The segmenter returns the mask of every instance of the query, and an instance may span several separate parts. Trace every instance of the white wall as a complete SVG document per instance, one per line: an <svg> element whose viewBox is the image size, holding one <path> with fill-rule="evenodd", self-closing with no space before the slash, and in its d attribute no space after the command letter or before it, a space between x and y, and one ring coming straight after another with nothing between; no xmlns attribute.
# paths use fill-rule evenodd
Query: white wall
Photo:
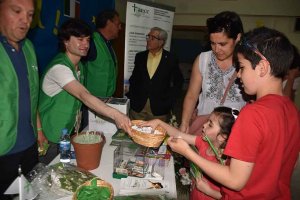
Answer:
<svg viewBox="0 0 300 200"><path fill-rule="evenodd" d="M174 20L174 25L205 26L207 17L211 17L220 12L225 10L229 10L237 12L240 15L243 22L245 31L249 30L262 25L279 30L285 34L290 40L294 44L300 49L300 32L294 32L295 18L300 16L300 0L147 0L150 2L172 6L176 8ZM125 22L126 10L126 0L115 0L116 9L120 14L122 21Z"/></svg>

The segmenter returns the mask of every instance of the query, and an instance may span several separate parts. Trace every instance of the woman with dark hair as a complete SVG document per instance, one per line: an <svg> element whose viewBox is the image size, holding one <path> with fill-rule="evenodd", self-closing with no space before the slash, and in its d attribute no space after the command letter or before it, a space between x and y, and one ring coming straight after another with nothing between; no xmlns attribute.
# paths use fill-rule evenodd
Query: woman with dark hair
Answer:
<svg viewBox="0 0 300 200"><path fill-rule="evenodd" d="M193 113L199 115L197 116L207 115L212 112L214 108L222 105L237 108L239 111L245 104L245 103L238 85L234 82L236 75L235 68L233 62L233 54L235 46L239 41L243 33L243 26L240 17L235 12L225 11L216 15L215 17L207 19L207 25L211 47L212 51L202 52L195 60L193 66L189 87L184 100L183 107L182 119L180 127L181 131L194 134L202 131L200 129L205 121L195 121L192 127L189 128L193 114ZM197 113L195 111L197 101L198 99Z"/></svg>

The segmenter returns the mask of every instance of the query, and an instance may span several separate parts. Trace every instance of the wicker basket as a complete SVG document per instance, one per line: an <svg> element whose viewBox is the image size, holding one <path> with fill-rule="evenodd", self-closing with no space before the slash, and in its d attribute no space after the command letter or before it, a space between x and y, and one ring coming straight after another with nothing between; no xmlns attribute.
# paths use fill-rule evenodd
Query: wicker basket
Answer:
<svg viewBox="0 0 300 200"><path fill-rule="evenodd" d="M131 129L132 134L132 138L134 141L135 142L141 145L148 147L159 147L166 135L166 130L159 126L154 130L161 132L160 133L162 134L152 134L144 133L134 129ZM142 120L132 120L132 124L135 125L136 125L142 122Z"/></svg>
<svg viewBox="0 0 300 200"><path fill-rule="evenodd" d="M113 200L114 192L113 188L111 184L103 180L99 179L97 179L97 186L100 187L105 187L109 188L110 193L110 197L109 200ZM82 186L87 186L91 185L91 181L88 181L86 182L77 188L76 192L73 195L73 196L72 200L77 200L77 194L79 190L80 190Z"/></svg>

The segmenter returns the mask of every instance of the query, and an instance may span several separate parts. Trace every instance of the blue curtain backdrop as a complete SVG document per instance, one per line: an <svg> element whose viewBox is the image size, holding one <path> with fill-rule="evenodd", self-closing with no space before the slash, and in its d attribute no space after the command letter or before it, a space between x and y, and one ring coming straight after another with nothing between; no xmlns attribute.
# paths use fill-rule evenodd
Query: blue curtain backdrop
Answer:
<svg viewBox="0 0 300 200"><path fill-rule="evenodd" d="M34 44L38 60L40 72L41 73L52 58L56 55L58 51L57 36L57 31L60 25L66 20L71 17L67 16L70 10L70 2L73 0L36 0L36 10L34 18L29 32L28 37ZM76 1L76 6L80 14L76 13L78 17L84 20L90 24L94 29L94 25L93 25L95 17L101 11L105 9L113 9L115 6L115 0L82 0L80 1Z"/></svg>
<svg viewBox="0 0 300 200"><path fill-rule="evenodd" d="M86 21L87 22L94 28L95 22L95 18L97 15L97 14L106 9L114 9L115 7L115 1L113 0L81 0L80 3L80 18Z"/></svg>

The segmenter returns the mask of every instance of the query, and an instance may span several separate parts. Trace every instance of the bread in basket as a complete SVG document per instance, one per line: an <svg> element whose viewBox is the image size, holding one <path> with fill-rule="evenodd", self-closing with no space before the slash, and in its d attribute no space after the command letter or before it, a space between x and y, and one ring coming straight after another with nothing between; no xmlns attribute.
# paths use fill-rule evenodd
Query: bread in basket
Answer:
<svg viewBox="0 0 300 200"><path fill-rule="evenodd" d="M114 193L113 188L110 183L107 182L98 178L95 178L91 180L86 182L77 188L76 192L73 195L73 199L71 200L91 200L89 199L98 200L112 200L113 198Z"/></svg>
<svg viewBox="0 0 300 200"><path fill-rule="evenodd" d="M144 146L149 147L159 147L166 135L166 130L159 126L154 130L153 131L151 127L140 127L139 124L144 121L140 120L132 120L132 125L131 129L132 135L131 135L133 140L137 143Z"/></svg>

